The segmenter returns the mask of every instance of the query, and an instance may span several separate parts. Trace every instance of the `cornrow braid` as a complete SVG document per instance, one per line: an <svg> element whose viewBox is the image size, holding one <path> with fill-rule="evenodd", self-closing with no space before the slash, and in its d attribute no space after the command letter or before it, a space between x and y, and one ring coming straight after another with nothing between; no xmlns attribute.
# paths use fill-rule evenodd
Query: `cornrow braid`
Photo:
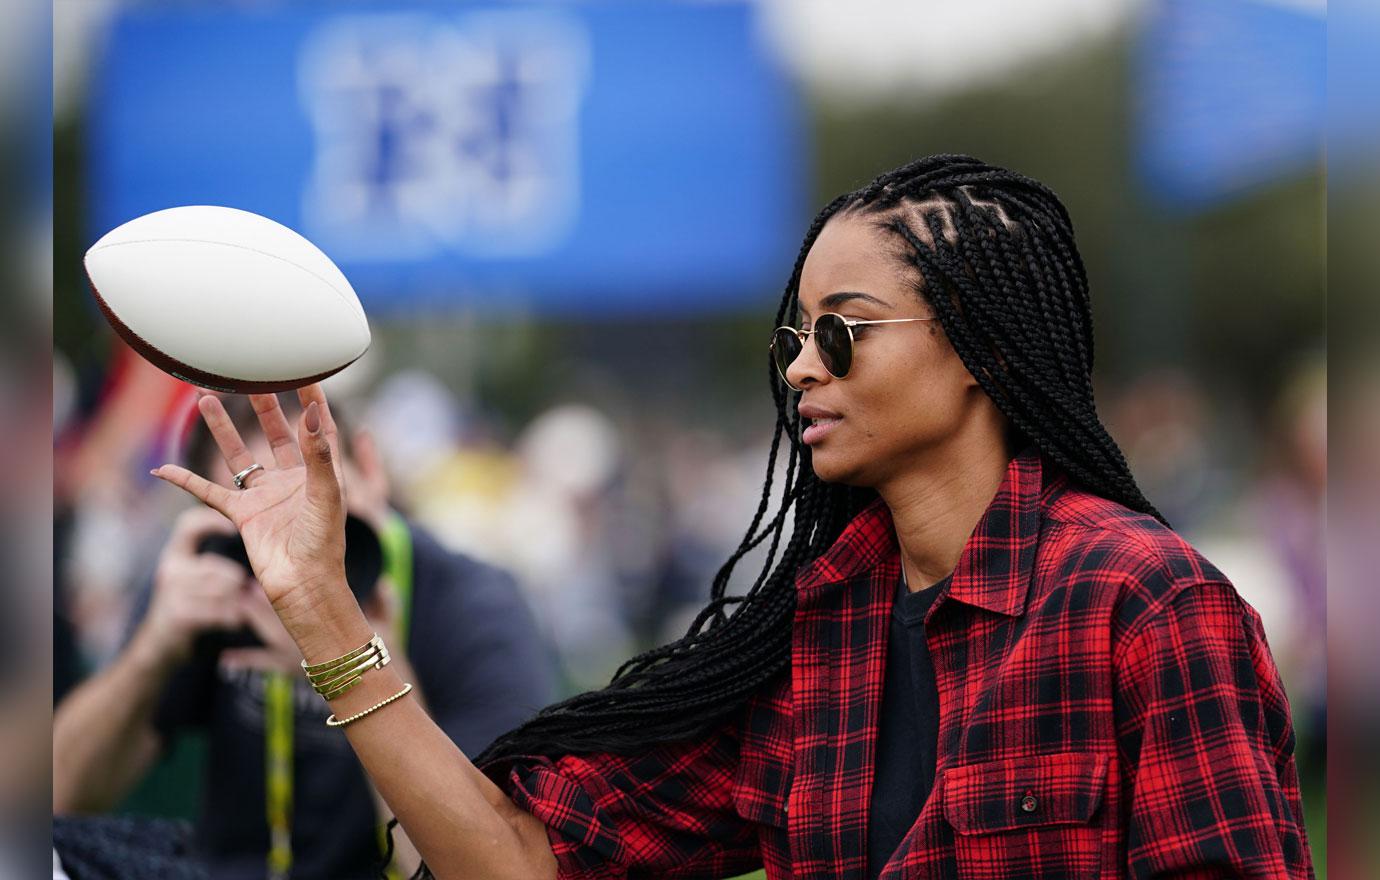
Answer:
<svg viewBox="0 0 1380 880"><path fill-rule="evenodd" d="M1092 317L1087 274L1075 245L1071 218L1054 193L1034 180L964 155L935 155L904 165L825 205L808 227L772 326L782 326L799 309L799 285L806 257L825 224L843 211L870 215L898 243L898 257L916 273L918 292L932 308L959 357L1024 442L1031 442L1087 489L1163 520L1136 485L1123 455L1098 418L1094 405ZM502 773L516 758L597 752L627 754L703 735L740 710L751 696L788 670L797 572L827 551L850 521L877 496L874 490L824 483L815 476L788 389L768 357L766 367L777 416L759 505L740 543L713 578L708 602L679 640L634 656L618 669L608 686L558 702L494 741L474 761L492 775ZM741 596L725 592L737 562L766 542L768 551L752 586ZM774 514L770 516L777 463L784 450L787 463ZM423 863L411 880L434 877Z"/></svg>

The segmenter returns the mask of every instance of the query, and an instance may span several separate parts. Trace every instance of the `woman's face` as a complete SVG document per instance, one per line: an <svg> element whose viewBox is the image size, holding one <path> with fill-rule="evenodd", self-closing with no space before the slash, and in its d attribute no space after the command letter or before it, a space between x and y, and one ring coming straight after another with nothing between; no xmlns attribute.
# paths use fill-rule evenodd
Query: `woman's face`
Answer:
<svg viewBox="0 0 1380 880"><path fill-rule="evenodd" d="M817 417L810 422L825 422L803 433L812 451L813 468L820 480L877 488L899 474L937 460L933 453L982 425L990 433L995 408L954 351L937 320L855 327L853 364L844 379L833 377L822 365L812 335L786 373L792 385L803 390L798 402L804 416L816 411L837 415L836 422ZM810 330L815 316L832 311L848 319L868 320L933 317L932 311L915 290L913 279L896 256L896 244L874 225L876 219L847 212L830 220L813 244L802 270L799 297L801 311L795 326Z"/></svg>

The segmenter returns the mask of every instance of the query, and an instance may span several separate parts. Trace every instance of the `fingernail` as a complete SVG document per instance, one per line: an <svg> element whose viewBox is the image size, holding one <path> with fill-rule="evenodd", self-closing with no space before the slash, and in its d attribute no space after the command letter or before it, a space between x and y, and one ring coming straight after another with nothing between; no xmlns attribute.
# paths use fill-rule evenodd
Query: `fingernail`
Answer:
<svg viewBox="0 0 1380 880"><path fill-rule="evenodd" d="M308 406L304 415L305 424L310 433L315 434L320 430L320 419L317 402L313 400Z"/></svg>
<svg viewBox="0 0 1380 880"><path fill-rule="evenodd" d="M154 468L149 471L149 474L156 477L159 476L159 472L160 468Z"/></svg>

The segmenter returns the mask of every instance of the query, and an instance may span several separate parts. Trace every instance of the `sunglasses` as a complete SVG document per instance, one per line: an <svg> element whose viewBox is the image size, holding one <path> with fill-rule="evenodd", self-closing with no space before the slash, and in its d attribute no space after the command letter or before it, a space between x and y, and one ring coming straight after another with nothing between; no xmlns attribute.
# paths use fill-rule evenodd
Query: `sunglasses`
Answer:
<svg viewBox="0 0 1380 880"><path fill-rule="evenodd" d="M803 390L791 384L786 371L803 350L806 337L814 335L817 351L826 370L836 378L844 378L851 368L854 343L853 328L860 326L928 321L937 320L933 317L874 320L849 320L835 313L823 313L815 320L813 329L807 331L787 326L778 327L773 333L770 348L776 367L786 385L796 391Z"/></svg>

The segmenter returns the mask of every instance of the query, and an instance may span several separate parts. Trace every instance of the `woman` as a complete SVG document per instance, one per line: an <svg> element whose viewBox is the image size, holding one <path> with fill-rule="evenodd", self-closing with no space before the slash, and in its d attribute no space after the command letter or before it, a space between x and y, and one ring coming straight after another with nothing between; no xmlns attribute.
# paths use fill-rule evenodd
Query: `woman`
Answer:
<svg viewBox="0 0 1380 880"><path fill-rule="evenodd" d="M1089 290L1066 210L1040 183L965 156L934 156L906 165L827 205L808 230L776 319L771 385L779 417L760 506L742 544L715 578L710 603L681 640L628 661L608 687L550 707L469 762L425 717L390 667L369 671L331 707L340 719L368 712L344 732L436 877L728 877L764 864L769 878L1303 877L1312 875L1297 788L1289 708L1257 617L1220 573L1159 520L1094 411ZM324 396L314 385L299 392L307 409L295 435L272 397L255 398L277 465L250 473L237 493L170 465L155 471L230 517L241 529L261 584L310 665L359 649L372 635L345 585L335 434ZM212 396L199 407L235 473L254 465ZM734 563L764 541L769 557L746 597L724 595ZM765 525L781 436L789 441L783 502Z"/></svg>

